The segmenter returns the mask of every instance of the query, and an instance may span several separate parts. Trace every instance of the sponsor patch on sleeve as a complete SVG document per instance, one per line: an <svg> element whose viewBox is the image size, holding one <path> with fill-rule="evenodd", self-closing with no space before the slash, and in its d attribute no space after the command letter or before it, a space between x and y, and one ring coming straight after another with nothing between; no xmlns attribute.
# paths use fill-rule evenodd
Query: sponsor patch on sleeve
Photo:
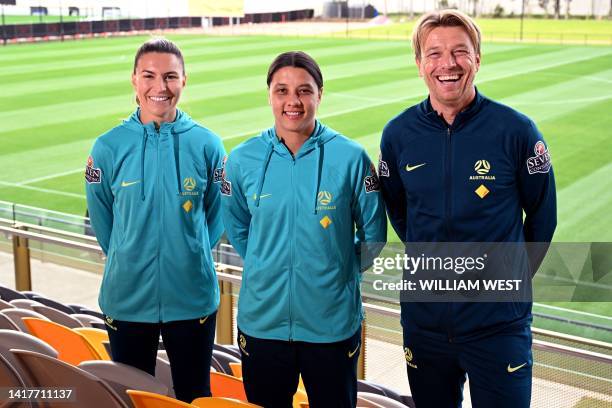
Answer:
<svg viewBox="0 0 612 408"><path fill-rule="evenodd" d="M232 186L231 182L224 179L222 181L220 190L222 195L229 196L233 195L232 194Z"/></svg>
<svg viewBox="0 0 612 408"><path fill-rule="evenodd" d="M551 157L543 141L537 141L534 147L535 156L529 157L526 162L527 168L529 174L544 173L549 173L551 166Z"/></svg>
<svg viewBox="0 0 612 408"><path fill-rule="evenodd" d="M86 182L90 184L95 183L101 183L102 175L100 168L95 168L94 165L93 157L89 156L87 161L87 165L85 171L85 178Z"/></svg>
<svg viewBox="0 0 612 408"><path fill-rule="evenodd" d="M380 177L389 177L389 170L388 166L386 162L382 160L379 160L379 167L378 172Z"/></svg>
<svg viewBox="0 0 612 408"><path fill-rule="evenodd" d="M364 185L366 193L376 192L380 191L380 185L378 177L376 173L376 169L374 165L370 162L370 175L364 178Z"/></svg>
<svg viewBox="0 0 612 408"><path fill-rule="evenodd" d="M221 168L217 168L214 170L213 177L213 181L214 183L218 183L222 181L223 177L223 174L224 170L222 166Z"/></svg>
<svg viewBox="0 0 612 408"><path fill-rule="evenodd" d="M378 171L379 177L390 177L389 170L387 163L382 159L382 153L380 153L379 156L379 162Z"/></svg>

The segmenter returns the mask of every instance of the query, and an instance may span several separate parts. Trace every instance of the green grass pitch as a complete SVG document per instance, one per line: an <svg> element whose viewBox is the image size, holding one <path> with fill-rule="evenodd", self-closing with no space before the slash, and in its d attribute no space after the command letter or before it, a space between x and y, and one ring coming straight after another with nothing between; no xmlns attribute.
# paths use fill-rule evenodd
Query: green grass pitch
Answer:
<svg viewBox="0 0 612 408"><path fill-rule="evenodd" d="M0 200L78 214L86 212L82 172L94 138L127 117L135 107L130 78L135 50L146 37L123 37L0 47ZM220 135L228 151L245 139L272 125L273 119L267 100L265 77L269 63L279 52L300 49L313 55L321 65L325 81L324 94L318 117L325 123L362 144L376 162L381 131L387 121L402 110L424 98L426 89L414 66L408 41L369 41L365 39L284 38L266 37L207 37L190 35L172 37L184 51L188 80L180 106L194 118ZM481 69L477 76L477 85L484 94L518 109L533 118L549 143L558 187L558 227L555 237L556 241L612 241L612 129L612 46L533 45L514 43L484 43ZM566 304L561 306L611 316L610 304ZM565 315L563 311L547 308L547 313Z"/></svg>

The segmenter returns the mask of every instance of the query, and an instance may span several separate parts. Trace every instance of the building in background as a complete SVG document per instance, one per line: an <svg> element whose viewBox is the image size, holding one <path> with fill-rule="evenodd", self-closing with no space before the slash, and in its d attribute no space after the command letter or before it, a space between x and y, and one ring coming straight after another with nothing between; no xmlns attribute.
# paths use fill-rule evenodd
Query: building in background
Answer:
<svg viewBox="0 0 612 408"><path fill-rule="evenodd" d="M15 6L4 6L4 14L21 15L29 15L39 13L58 15L77 15L91 19L166 17L179 16L218 17L231 18L230 23L238 23L245 15L284 12L299 10L312 9L314 17L323 16L334 7L346 7L347 1L319 0L141 0L134 1L115 0L16 0ZM521 14L522 0L348 0L348 7L353 9L372 7L382 14L420 14L424 12L446 7L457 8L471 15L493 15L498 10L503 10L504 16ZM560 17L568 15L584 17L609 17L611 9L611 0L524 0L526 15L554 15L557 3ZM203 19L204 23L211 20Z"/></svg>

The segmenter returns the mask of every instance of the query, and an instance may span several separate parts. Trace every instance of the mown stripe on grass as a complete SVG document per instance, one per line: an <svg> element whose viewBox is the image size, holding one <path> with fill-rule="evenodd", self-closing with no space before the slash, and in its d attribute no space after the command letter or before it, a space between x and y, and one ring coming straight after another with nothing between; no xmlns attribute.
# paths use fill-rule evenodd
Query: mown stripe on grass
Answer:
<svg viewBox="0 0 612 408"><path fill-rule="evenodd" d="M78 119L85 118L94 114L109 114L117 111L118 107L125 106L124 111L131 101L132 95L117 97L99 98L93 101L82 101L59 104L43 108L35 108L4 112L0 113L0 122L5 122L5 130L23 129L28 127L28 118L36 116L39 122L44 124L57 123L63 121L62 113L72 112L72 119ZM556 66L566 63L587 60L601 53L610 53L610 51L603 51L599 49L593 49L578 56L567 51L555 52L557 58L544 61L540 58L536 61L531 57L520 59L530 63L517 66L517 60L508 61L494 65L500 65L496 69L492 68L488 71L481 73L479 82L490 81L523 74ZM357 95L369 96L373 91L390 97L392 103L394 99L407 98L400 95L408 90L400 86L395 81L381 86L377 86L375 90L364 88L355 91ZM260 108L255 108L249 111L241 111L241 115L247 116L243 120L247 121L255 116L260 117L261 113ZM423 94L423 85L419 78L414 78L415 89L420 89L419 94ZM239 131L232 128L229 132L233 133ZM229 114L235 116L236 112ZM224 117L224 121L229 119Z"/></svg>

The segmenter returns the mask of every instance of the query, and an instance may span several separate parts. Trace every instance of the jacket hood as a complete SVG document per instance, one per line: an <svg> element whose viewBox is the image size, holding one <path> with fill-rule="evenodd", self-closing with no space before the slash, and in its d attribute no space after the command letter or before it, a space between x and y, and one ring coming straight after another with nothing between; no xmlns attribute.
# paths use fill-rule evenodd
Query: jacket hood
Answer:
<svg viewBox="0 0 612 408"><path fill-rule="evenodd" d="M177 190L177 194L181 194L183 188L180 179L180 162L179 135L188 131L198 125L189 115L177 108L176 111L176 119L172 122L162 122L158 132L169 132L172 135L175 160L175 165L178 183ZM153 121L145 125L141 122L140 117L141 108L137 108L128 119L124 120L122 125L127 128L133 130L142 134L141 149L141 181L140 185L141 201L145 200L144 186L145 172L145 156L147 141L150 133L158 133Z"/></svg>
<svg viewBox="0 0 612 408"><path fill-rule="evenodd" d="M317 213L316 206L320 183L322 162L324 149L324 145L336 137L338 133L322 124L317 120L315 123L315 127L312 133L293 158L290 152L282 143L276 132L275 127L272 127L262 132L260 136L267 146L265 156L263 157L262 168L258 182L255 202L255 206L258 207L268 165L274 152L281 156L293 159L297 159L308 154L314 150L318 150L314 187L313 213Z"/></svg>
<svg viewBox="0 0 612 408"><path fill-rule="evenodd" d="M168 130L173 133L178 134L188 131L198 124L186 113L177 108L176 111L176 119L172 122L164 122L161 124L160 131L164 130ZM142 132L143 128L155 131L155 125L153 121L145 125L140 121L140 115L141 109L137 108L128 118L123 121L123 126L136 131Z"/></svg>

